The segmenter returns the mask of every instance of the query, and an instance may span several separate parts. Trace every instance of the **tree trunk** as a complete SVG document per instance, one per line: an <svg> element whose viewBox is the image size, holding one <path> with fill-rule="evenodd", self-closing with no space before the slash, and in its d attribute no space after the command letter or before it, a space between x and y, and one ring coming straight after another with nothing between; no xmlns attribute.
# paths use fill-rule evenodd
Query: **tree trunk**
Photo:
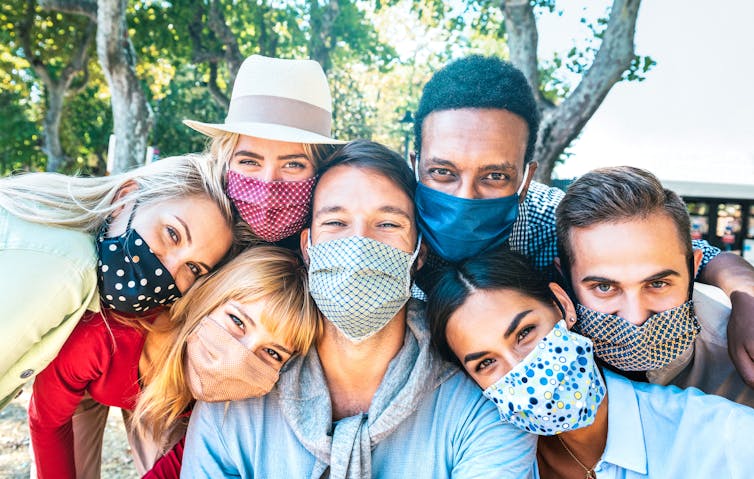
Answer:
<svg viewBox="0 0 754 479"><path fill-rule="evenodd" d="M69 62L56 74L59 66L55 67L45 64L40 57L36 55L32 44L31 31L35 13L35 6L33 1L29 0L26 6L26 14L18 26L21 46L25 55L33 69L44 85L45 96L47 109L43 122L43 143L42 150L48 157L46 170L52 172L59 171L66 161L66 156L62 148L59 131L61 118L65 96L76 74L84 70L85 76L81 86L85 84L88 78L88 71L86 67L89 46L96 27L94 21L89 21L77 49L73 52Z"/></svg>
<svg viewBox="0 0 754 479"><path fill-rule="evenodd" d="M501 5L505 18L505 23L512 63L521 69L534 90L542 115L534 156L539 165L535 178L539 181L549 184L555 163L569 144L575 139L599 107L614 84L620 81L623 73L629 68L634 57L634 43L635 25L641 0L614 0L606 28L602 36L602 42L592 64L584 74L578 86L557 106L548 103L539 92L539 79L537 67L537 33L532 4L527 0L502 0Z"/></svg>
<svg viewBox="0 0 754 479"><path fill-rule="evenodd" d="M329 0L324 7L319 7L319 0L310 0L309 4L311 24L309 46L309 54L312 59L320 63L323 69L326 73L331 69L332 65L330 54L335 42L332 37L332 29L339 12L338 0Z"/></svg>
<svg viewBox="0 0 754 479"><path fill-rule="evenodd" d="M97 11L97 53L110 89L116 143L113 173L122 172L144 164L147 140L153 121L153 113L135 71L136 57L135 51L129 38L126 22L126 14L127 0L99 0Z"/></svg>
<svg viewBox="0 0 754 479"><path fill-rule="evenodd" d="M66 161L66 157L63 151L59 135L60 123L62 112L65 93L65 89L59 84L53 87L47 86L46 91L47 109L43 123L43 135L44 141L42 149L47 156L47 171L54 172L59 171Z"/></svg>

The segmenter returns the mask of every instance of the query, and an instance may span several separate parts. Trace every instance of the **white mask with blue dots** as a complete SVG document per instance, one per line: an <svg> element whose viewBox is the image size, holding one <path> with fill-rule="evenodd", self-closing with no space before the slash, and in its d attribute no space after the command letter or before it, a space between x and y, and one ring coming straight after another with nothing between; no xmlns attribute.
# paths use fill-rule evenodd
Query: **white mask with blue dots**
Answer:
<svg viewBox="0 0 754 479"><path fill-rule="evenodd" d="M592 343L589 339L568 330L565 321L561 320L554 327L521 362L503 377L484 391L484 395L496 404L502 419L525 431L541 435L553 435L584 427L593 423L599 405L605 397L606 389L600 373L594 361Z"/></svg>

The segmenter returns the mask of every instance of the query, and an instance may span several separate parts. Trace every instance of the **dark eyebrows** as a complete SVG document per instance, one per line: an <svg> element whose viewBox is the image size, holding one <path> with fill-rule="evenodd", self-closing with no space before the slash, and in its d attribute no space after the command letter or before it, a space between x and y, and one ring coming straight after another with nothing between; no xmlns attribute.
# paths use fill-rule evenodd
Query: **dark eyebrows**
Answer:
<svg viewBox="0 0 754 479"><path fill-rule="evenodd" d="M606 283L604 284L617 285L618 281L598 276L587 276L581 279L581 283L591 282Z"/></svg>
<svg viewBox="0 0 754 479"><path fill-rule="evenodd" d="M681 277L680 273L671 269L667 269L652 275L648 277L643 280L645 282L650 282L654 281L670 276L676 276Z"/></svg>
<svg viewBox="0 0 754 479"><path fill-rule="evenodd" d="M506 330L504 334L504 338L507 339L517 329L521 322L523 318L533 311L530 308L529 310L523 311L519 313L515 316Z"/></svg>
<svg viewBox="0 0 754 479"><path fill-rule="evenodd" d="M233 156L235 157L240 156L244 156L251 157L251 158L263 160L264 158L260 155L256 153L250 151L244 150L240 150L235 152Z"/></svg>
<svg viewBox="0 0 754 479"><path fill-rule="evenodd" d="M295 154L284 155L277 157L278 161L284 161L294 159L302 159L302 158L308 161L309 161L309 159L307 155L303 153L297 153Z"/></svg>
<svg viewBox="0 0 754 479"><path fill-rule="evenodd" d="M523 318L532 312L530 308L529 310L523 311L517 314L513 319L504 334L504 338L508 338L518 327ZM479 359L490 353L487 351L480 351L467 354L464 358L463 363L465 364L471 361Z"/></svg>
<svg viewBox="0 0 754 479"><path fill-rule="evenodd" d="M489 164L484 166L479 170L480 172L497 171L503 170L508 171L510 170L515 171L517 170L516 166L509 163L499 163L497 164Z"/></svg>
<svg viewBox="0 0 754 479"><path fill-rule="evenodd" d="M478 359L488 354L488 352L486 351L481 351L483 352L468 353L464 358L464 364Z"/></svg>

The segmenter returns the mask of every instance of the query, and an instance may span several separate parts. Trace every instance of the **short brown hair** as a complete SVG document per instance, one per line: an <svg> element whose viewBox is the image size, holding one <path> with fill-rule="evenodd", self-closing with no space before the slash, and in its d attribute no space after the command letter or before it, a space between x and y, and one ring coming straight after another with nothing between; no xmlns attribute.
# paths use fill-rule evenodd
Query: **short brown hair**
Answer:
<svg viewBox="0 0 754 479"><path fill-rule="evenodd" d="M650 171L628 166L620 166L595 169L576 180L570 187L557 209L556 218L558 245L561 266L567 269L573 264L573 250L570 240L571 228L582 228L603 223L614 223L635 218L644 218L656 213L664 213L673 220L677 230L678 238L686 252L687 259L691 260L693 255L690 232L690 220L685 204L677 194L664 188L658 179Z"/></svg>

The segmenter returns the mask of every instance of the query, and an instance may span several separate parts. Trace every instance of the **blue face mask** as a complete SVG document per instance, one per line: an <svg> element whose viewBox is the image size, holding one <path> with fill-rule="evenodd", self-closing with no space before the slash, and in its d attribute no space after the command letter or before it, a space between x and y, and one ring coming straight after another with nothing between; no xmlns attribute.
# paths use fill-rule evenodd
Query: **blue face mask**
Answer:
<svg viewBox="0 0 754 479"><path fill-rule="evenodd" d="M446 194L418 183L415 198L419 228L425 240L434 251L446 261L457 262L497 248L503 245L510 235L519 212L519 197L521 190L511 196L489 199L471 199L461 198ZM528 171L528 164L524 171L524 179Z"/></svg>

